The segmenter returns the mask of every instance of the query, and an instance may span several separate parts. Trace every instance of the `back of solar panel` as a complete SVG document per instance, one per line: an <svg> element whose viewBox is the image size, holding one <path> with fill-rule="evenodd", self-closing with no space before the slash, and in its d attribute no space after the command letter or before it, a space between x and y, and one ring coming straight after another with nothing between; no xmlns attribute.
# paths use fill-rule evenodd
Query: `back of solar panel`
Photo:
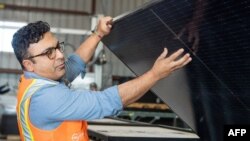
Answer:
<svg viewBox="0 0 250 141"><path fill-rule="evenodd" d="M250 31L248 17L250 4L248 0L237 2L230 0L219 1L179 0L161 0L159 1L153 1L141 7L118 18L114 22L113 29L109 35L103 39L104 44L130 69L138 76L142 74L151 68L155 60L163 50L164 47L168 47L169 55L178 49L183 48L188 52L192 54L193 61L187 66L179 70L157 83L151 90L157 95L185 122L201 137L201 140L218 141L222 140L223 136L223 127L227 124L250 124L250 98L248 95L250 92L250 71L249 58L250 41L248 40Z"/></svg>

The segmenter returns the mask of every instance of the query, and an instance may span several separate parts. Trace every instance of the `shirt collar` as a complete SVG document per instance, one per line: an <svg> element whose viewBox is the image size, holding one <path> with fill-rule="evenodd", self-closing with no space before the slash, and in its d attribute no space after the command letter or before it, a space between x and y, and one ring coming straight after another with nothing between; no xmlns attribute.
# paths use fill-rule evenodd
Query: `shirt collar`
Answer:
<svg viewBox="0 0 250 141"><path fill-rule="evenodd" d="M53 80L40 76L37 74L32 72L26 71L24 71L24 77L28 79L40 79L49 81L53 82L57 82L57 83L61 81L57 81Z"/></svg>

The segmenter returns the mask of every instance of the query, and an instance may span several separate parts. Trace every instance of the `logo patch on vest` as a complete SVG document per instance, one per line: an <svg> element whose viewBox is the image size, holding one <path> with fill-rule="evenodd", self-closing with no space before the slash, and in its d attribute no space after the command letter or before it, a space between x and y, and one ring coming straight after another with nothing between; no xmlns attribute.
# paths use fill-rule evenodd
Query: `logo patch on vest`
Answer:
<svg viewBox="0 0 250 141"><path fill-rule="evenodd" d="M71 139L73 140L71 141L79 141L83 138L84 134L85 133L80 132L79 133L75 133L73 134Z"/></svg>

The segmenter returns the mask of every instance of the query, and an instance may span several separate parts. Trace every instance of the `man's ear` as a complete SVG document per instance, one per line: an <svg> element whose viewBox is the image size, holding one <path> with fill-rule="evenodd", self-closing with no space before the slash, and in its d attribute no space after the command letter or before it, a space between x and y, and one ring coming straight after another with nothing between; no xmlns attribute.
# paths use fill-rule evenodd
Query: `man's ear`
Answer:
<svg viewBox="0 0 250 141"><path fill-rule="evenodd" d="M25 69L26 70L31 72L35 71L34 70L33 62L30 60L23 60L22 63Z"/></svg>

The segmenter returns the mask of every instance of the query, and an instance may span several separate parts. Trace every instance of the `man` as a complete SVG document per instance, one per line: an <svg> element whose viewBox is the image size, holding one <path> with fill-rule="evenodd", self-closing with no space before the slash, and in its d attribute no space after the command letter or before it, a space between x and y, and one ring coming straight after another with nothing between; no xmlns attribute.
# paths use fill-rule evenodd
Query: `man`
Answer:
<svg viewBox="0 0 250 141"><path fill-rule="evenodd" d="M167 52L166 48L158 58L151 69L140 77L120 85L111 87L103 91L95 91L73 90L66 86L64 79L70 82L80 74L84 75L85 71L85 66L89 61L102 37L110 33L112 25L112 17L104 17L100 19L95 32L84 42L80 46L73 55L69 56L66 61L63 55L63 46L51 32L48 24L41 21L35 23L31 23L17 31L13 38L12 44L15 54L23 69L24 75L21 76L17 98L18 98L17 112L19 129L22 141L26 140L47 141L88 141L87 128L87 124L85 120L97 119L112 115L116 115L121 111L123 107L137 100L149 90L156 82L165 77L175 70L182 67L191 61L190 55L187 54L177 60L177 59L183 52L183 48L166 58Z"/></svg>

